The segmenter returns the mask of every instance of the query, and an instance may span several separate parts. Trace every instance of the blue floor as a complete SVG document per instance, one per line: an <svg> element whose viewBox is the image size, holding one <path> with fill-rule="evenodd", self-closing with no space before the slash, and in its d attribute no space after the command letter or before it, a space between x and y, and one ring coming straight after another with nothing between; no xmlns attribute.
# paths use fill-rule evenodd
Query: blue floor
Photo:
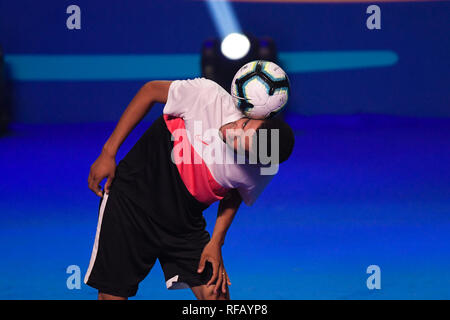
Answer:
<svg viewBox="0 0 450 320"><path fill-rule="evenodd" d="M420 119L373 115L332 116L289 117L298 136L293 157L281 167L279 174L253 207L242 206L229 231L223 251L226 266L232 282L230 289L232 299L450 299L450 119ZM97 124L39 125L13 124L11 133L0 138L0 299L95 299L97 292L83 283L80 289L69 290L66 285L68 265L79 265L83 278L89 262L97 221L98 198L87 188L89 168L114 127L113 123ZM161 267L158 263L142 283L135 299L195 299L190 290L166 291ZM381 289L369 290L366 285L368 265L379 265L381 272ZM118 157L122 158L148 126L148 122L139 125L123 145ZM205 211L209 232L214 227L217 204Z"/></svg>

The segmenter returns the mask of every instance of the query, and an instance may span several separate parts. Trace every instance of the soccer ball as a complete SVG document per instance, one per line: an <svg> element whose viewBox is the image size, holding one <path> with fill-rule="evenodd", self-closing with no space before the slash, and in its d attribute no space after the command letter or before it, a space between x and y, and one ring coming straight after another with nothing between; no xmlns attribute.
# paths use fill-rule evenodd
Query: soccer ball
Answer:
<svg viewBox="0 0 450 320"><path fill-rule="evenodd" d="M273 62L261 60L257 60L248 63L241 67L235 75L231 87L231 95L236 106L248 117L254 119L260 119L271 118L280 112L287 103L290 90L289 78L283 69Z"/></svg>

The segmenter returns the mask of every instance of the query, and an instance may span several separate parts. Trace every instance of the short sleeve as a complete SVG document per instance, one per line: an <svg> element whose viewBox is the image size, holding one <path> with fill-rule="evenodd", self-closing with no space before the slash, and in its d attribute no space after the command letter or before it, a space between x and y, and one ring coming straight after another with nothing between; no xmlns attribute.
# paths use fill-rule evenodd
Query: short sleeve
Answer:
<svg viewBox="0 0 450 320"><path fill-rule="evenodd" d="M257 199L275 175L262 175L258 174L258 176L254 176L253 181L249 183L241 184L237 189L243 200L246 205L251 206Z"/></svg>
<svg viewBox="0 0 450 320"><path fill-rule="evenodd" d="M189 113L194 112L204 105L204 94L206 93L205 89L210 85L208 80L204 78L193 78L195 79L177 80L171 82L169 89L167 101L163 110L164 114L185 118Z"/></svg>

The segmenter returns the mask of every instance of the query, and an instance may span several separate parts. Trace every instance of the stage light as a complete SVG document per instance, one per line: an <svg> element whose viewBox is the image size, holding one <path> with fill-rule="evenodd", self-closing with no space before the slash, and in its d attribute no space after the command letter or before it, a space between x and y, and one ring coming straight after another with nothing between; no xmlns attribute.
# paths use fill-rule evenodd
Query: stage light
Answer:
<svg viewBox="0 0 450 320"><path fill-rule="evenodd" d="M250 49L250 41L245 35L237 33L231 33L224 38L221 44L221 50L223 55L229 59L235 60L240 59L247 55Z"/></svg>
<svg viewBox="0 0 450 320"><path fill-rule="evenodd" d="M241 27L233 9L232 4L227 1L207 0L206 3L212 19L216 27L216 29L221 39L224 39L228 35L232 33L241 33Z"/></svg>

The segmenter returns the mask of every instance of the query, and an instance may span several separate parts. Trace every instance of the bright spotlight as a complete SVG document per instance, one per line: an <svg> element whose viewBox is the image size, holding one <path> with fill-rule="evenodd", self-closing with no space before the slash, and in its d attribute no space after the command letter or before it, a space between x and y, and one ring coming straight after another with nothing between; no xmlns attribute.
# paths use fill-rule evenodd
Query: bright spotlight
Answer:
<svg viewBox="0 0 450 320"><path fill-rule="evenodd" d="M230 59L235 60L243 58L250 50L250 42L248 38L244 35L239 33L231 33L224 38L221 44L221 50L224 56Z"/></svg>

